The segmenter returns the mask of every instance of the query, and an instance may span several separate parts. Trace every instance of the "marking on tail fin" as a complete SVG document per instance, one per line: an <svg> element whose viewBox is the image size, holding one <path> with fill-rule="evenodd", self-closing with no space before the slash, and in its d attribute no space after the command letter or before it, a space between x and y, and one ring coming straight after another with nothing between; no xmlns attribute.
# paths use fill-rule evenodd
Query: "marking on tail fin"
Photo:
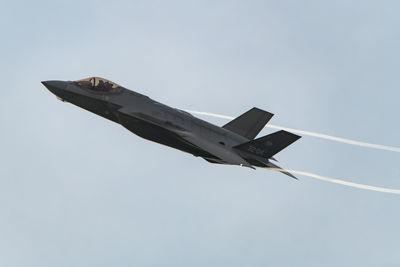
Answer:
<svg viewBox="0 0 400 267"><path fill-rule="evenodd" d="M234 147L236 149L260 156L264 158L270 158L297 140L302 137L282 130L271 134L239 145Z"/></svg>

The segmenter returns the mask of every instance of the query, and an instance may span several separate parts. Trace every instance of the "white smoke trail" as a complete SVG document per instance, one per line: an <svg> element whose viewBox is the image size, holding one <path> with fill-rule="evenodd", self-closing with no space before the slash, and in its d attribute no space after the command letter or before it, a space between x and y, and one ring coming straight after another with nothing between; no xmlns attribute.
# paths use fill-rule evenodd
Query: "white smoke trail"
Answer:
<svg viewBox="0 0 400 267"><path fill-rule="evenodd" d="M354 140L337 137L324 134L307 131L289 128L284 127L275 125L268 124L265 126L274 129L284 130L299 134L311 136L325 139L343 143L359 146L364 147L377 149L396 152L400 152L400 148L398 147L388 146L377 144L363 142ZM205 112L198 111L184 110L190 113L209 116L226 119L234 119L234 117L223 115Z"/></svg>
<svg viewBox="0 0 400 267"><path fill-rule="evenodd" d="M331 178L311 173L302 171L273 168L266 168L268 169L278 171L284 171L296 174L313 178L320 180L343 185L361 189L394 194L400 194L400 189L395 189L379 187L368 185L355 183L333 178ZM387 146L376 144L367 143L353 140L336 137L323 134L300 130L294 129L273 125L268 124L267 127L275 129L285 130L296 133L306 135L317 137L334 141L355 145L365 147L398 152L400 152L400 148L396 147ZM209 116L226 119L234 119L234 117L224 115L205 112L198 111L194 111L186 110L188 112L196 114Z"/></svg>
<svg viewBox="0 0 400 267"><path fill-rule="evenodd" d="M333 183L341 184L347 186L363 189L368 190L376 191L380 192L396 194L400 194L400 190L398 189L394 189L379 187L368 185L355 183L342 180L338 179L331 178L311 173L302 171L292 170L273 168L266 168L268 169L278 171L284 171L313 178Z"/></svg>

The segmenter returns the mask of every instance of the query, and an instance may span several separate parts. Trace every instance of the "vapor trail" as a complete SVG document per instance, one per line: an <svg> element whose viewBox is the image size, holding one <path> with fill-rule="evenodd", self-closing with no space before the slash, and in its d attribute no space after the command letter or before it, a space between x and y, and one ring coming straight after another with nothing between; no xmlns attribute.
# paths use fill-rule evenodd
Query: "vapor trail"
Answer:
<svg viewBox="0 0 400 267"><path fill-rule="evenodd" d="M284 130L299 134L311 136L325 139L343 143L359 146L364 147L377 149L396 152L400 152L400 148L398 147L388 146L377 144L363 142L354 140L337 137L324 134L307 131L289 128L284 127L275 125L268 124L265 126L274 129ZM219 118L228 119L234 119L234 117L223 115L205 112L198 111L184 110L194 114L210 116Z"/></svg>
<svg viewBox="0 0 400 267"><path fill-rule="evenodd" d="M274 168L266 168L268 169L278 171L284 171L300 175L309 177L320 180L343 185L361 189L394 194L400 194L400 189L395 189L379 187L368 185L355 183L337 179L327 177L303 171L282 169ZM334 141L365 147L378 149L397 152L400 152L400 148L376 144L368 143L337 137L327 135L323 134L289 128L268 124L267 127L274 129L286 130L292 132L305 135L317 137ZM234 117L224 115L205 112L198 111L194 111L186 110L188 112L196 114L203 115L232 120Z"/></svg>
<svg viewBox="0 0 400 267"><path fill-rule="evenodd" d="M368 185L355 183L342 180L338 179L331 178L307 172L302 171L292 170L273 168L266 168L268 169L278 171L284 171L313 178L329 182L334 183L340 184L352 187L368 190L376 191L380 192L396 194L400 194L400 190L398 189L394 189L379 187Z"/></svg>

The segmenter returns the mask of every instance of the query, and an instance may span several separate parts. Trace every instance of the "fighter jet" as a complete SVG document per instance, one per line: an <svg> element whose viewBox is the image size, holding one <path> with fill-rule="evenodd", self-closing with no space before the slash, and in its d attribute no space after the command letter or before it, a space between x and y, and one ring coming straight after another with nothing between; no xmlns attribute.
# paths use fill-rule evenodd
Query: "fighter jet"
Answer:
<svg viewBox="0 0 400 267"><path fill-rule="evenodd" d="M140 137L183 151L202 158L211 163L237 165L255 169L255 167L278 169L283 173L293 178L298 179L269 160L274 160L273 156L300 138L301 137L283 130L255 139L258 134L273 116L273 114L255 107L221 127L215 125L195 117L189 113L179 109L167 106L139 93L127 89L106 79L97 77L93 77L75 81L43 81L42 84L62 101L68 102L119 124Z"/></svg>

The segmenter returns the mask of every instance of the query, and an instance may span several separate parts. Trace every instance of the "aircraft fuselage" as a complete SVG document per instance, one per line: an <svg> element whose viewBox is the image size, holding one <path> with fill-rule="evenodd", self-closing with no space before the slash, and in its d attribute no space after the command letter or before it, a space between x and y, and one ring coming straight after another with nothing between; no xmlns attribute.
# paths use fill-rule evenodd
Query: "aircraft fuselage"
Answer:
<svg viewBox="0 0 400 267"><path fill-rule="evenodd" d="M265 167L278 167L267 160L300 137L284 131L279 132L254 140L253 139L273 115L260 109L254 108L222 127L217 126L193 116L189 113L179 109L173 108L158 102L146 96L127 89L105 79L96 77L76 81L48 81L42 82L48 89L60 99L73 104L119 124L140 137L201 157L210 162L215 163L245 166L250 168L254 166Z"/></svg>

